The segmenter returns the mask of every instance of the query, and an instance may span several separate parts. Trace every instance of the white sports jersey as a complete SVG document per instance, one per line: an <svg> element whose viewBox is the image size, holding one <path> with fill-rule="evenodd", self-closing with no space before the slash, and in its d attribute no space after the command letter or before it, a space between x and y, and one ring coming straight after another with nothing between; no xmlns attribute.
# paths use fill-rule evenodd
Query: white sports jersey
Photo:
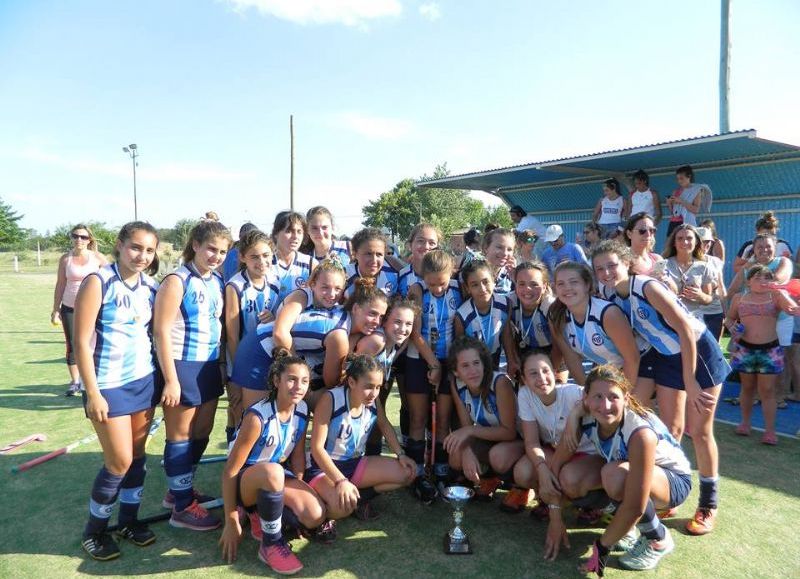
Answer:
<svg viewBox="0 0 800 579"><path fill-rule="evenodd" d="M501 337L502 329L508 318L509 309L507 295L492 295L489 310L486 314L479 313L471 298L463 303L456 312L456 316L460 321L466 335L475 337L487 345L492 355L499 353L501 346Z"/></svg>
<svg viewBox="0 0 800 579"><path fill-rule="evenodd" d="M245 465L249 466L260 462L282 463L287 460L298 442L303 443L300 439L306 429L308 422L308 409L305 401L300 401L295 407L289 420L285 424L279 420L275 402L264 399L252 405L245 412L245 416L252 413L258 417L262 426L260 435L247 457ZM234 447L235 438L229 445L229 451ZM238 437L238 428L236 434Z"/></svg>
<svg viewBox="0 0 800 579"><path fill-rule="evenodd" d="M261 288L256 287L249 278L246 270L242 270L234 275L226 285L232 287L239 299L239 338L252 331L259 323L258 314L266 310L275 315L278 304L279 288L272 272L265 279Z"/></svg>
<svg viewBox="0 0 800 579"><path fill-rule="evenodd" d="M389 297L393 296L398 290L398 273L388 262L384 262L383 266L379 272L375 281L375 287L384 293ZM344 294L347 299L355 292L355 282L358 278L362 277L358 269L358 263L352 262L346 268L346 288Z"/></svg>
<svg viewBox="0 0 800 579"><path fill-rule="evenodd" d="M671 435L665 425L653 414L648 412L646 417L641 417L630 409L626 408L621 425L611 437L604 439L600 437L597 422L590 416L583 419L581 427L583 437L589 440L594 446L597 452L608 462L629 460L629 450L630 438L639 430L645 428L652 430L656 435L658 440L656 448L655 465L678 474L691 474L691 466L680 445Z"/></svg>
<svg viewBox="0 0 800 579"><path fill-rule="evenodd" d="M609 363L622 368L623 359L621 354L604 329L604 315L611 308L619 308L615 304L599 298L591 297L587 307L585 320L581 323L574 319L568 309L566 313L567 321L564 328L564 337L570 347L575 351L583 355L587 359L597 364Z"/></svg>
<svg viewBox="0 0 800 579"><path fill-rule="evenodd" d="M189 361L206 361L219 359L219 355L222 326L221 318L223 310L223 282L220 274L213 272L204 278L197 271L193 264L189 262L167 276L175 275L181 280L183 287L183 295L179 312L176 316L171 330L172 354L174 359Z"/></svg>
<svg viewBox="0 0 800 579"><path fill-rule="evenodd" d="M551 405L544 405L540 398L526 386L520 388L518 395L518 416L520 420L537 423L539 438L541 443L555 447L559 442L567 423L567 419L572 409L582 400L583 388L573 383L556 385L556 399ZM594 447L589 440L582 440L576 452L596 454Z"/></svg>
<svg viewBox="0 0 800 579"><path fill-rule="evenodd" d="M142 273L134 286L129 286L120 278L117 264L111 264L88 276L97 276L101 283L101 302L91 341L98 388L102 390L118 387L153 373L154 367L150 329L153 306L158 285L152 278Z"/></svg>
<svg viewBox="0 0 800 579"><path fill-rule="evenodd" d="M327 255L317 256L314 249L312 248L311 260L312 268L319 264L320 262L329 257L337 259L345 269L351 262L349 243L344 240L332 240L330 249Z"/></svg>
<svg viewBox="0 0 800 579"><path fill-rule="evenodd" d="M544 348L553 345L547 316L554 299L548 295L543 296L540 303L529 317L525 315L516 295L512 294L509 298L509 316L511 321L514 339L520 349L529 348Z"/></svg>
<svg viewBox="0 0 800 579"><path fill-rule="evenodd" d="M378 411L375 402L369 405L365 405L361 414L355 418L350 414L349 388L341 386L326 391L332 400L332 412L325 444L325 450L333 460L338 461L354 459L363 456L369 435L377 420Z"/></svg>
<svg viewBox="0 0 800 579"><path fill-rule="evenodd" d="M297 289L305 287L311 272L311 257L306 254L295 252L294 258L291 264L285 266L279 262L277 254L273 255L273 268L279 289L278 303L282 302L288 294Z"/></svg>
<svg viewBox="0 0 800 579"><path fill-rule="evenodd" d="M501 372L494 372L489 392L485 402L480 395L473 396L466 384L460 380L456 379L456 390L459 398L464 405L471 419L475 425L487 427L500 426L500 417L497 403L496 384L499 379L508 376Z"/></svg>

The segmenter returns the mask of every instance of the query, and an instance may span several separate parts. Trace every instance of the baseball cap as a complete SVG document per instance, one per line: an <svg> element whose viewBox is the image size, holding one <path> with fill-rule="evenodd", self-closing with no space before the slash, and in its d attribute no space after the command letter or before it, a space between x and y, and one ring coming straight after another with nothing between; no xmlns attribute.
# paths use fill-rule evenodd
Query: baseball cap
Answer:
<svg viewBox="0 0 800 579"><path fill-rule="evenodd" d="M544 237L544 242L553 242L557 240L564 234L561 226L557 224L554 224L547 227Z"/></svg>
<svg viewBox="0 0 800 579"><path fill-rule="evenodd" d="M700 240L703 241L713 241L713 236L711 232L710 228L704 227L697 227L696 230Z"/></svg>

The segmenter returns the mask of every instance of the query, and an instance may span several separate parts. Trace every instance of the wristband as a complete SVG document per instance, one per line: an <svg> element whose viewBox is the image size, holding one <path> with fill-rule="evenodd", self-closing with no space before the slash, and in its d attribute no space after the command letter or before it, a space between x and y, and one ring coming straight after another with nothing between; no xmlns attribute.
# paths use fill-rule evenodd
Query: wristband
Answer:
<svg viewBox="0 0 800 579"><path fill-rule="evenodd" d="M548 509L551 510L560 510L561 508L561 506L556 504L548 504Z"/></svg>
<svg viewBox="0 0 800 579"><path fill-rule="evenodd" d="M348 480L347 478L342 478L340 479L334 483L334 487L337 488L342 483Z"/></svg>

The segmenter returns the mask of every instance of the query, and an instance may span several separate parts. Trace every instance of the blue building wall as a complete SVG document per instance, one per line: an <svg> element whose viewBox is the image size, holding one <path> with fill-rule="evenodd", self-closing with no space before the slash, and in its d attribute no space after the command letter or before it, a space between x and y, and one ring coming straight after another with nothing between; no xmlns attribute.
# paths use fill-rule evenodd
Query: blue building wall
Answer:
<svg viewBox="0 0 800 579"><path fill-rule="evenodd" d="M756 220L766 211L773 210L780 221L779 236L789 242L795 252L800 244L800 158L754 165L743 165L696 170L695 182L707 184L713 192L714 200L710 213L698 215L698 223L708 217L714 219L718 234L726 246L726 281L730 281L733 276L732 264L734 255L741 245L754 237ZM525 191L505 193L509 203L522 205L545 224L558 223L562 226L568 241L574 241L576 235L591 218L594 206L602 194L602 180L593 180L588 182L548 187ZM651 187L660 193L662 201L676 188L674 173L670 171L651 175ZM666 236L667 220L663 219L657 235L656 249L660 252L663 248ZM661 211L668 216L665 204Z"/></svg>

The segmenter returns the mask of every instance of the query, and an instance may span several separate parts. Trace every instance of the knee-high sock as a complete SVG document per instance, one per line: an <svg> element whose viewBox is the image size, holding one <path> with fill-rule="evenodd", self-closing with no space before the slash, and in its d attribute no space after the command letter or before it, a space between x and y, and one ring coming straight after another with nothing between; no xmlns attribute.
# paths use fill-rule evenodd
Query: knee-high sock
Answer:
<svg viewBox="0 0 800 579"><path fill-rule="evenodd" d="M718 484L719 476L707 477L700 476L700 486L699 507L704 508L718 508Z"/></svg>
<svg viewBox="0 0 800 579"><path fill-rule="evenodd" d="M424 473L425 449L425 442L426 441L408 438L406 446L406 452L409 457L417 463L417 475L420 476Z"/></svg>
<svg viewBox="0 0 800 579"><path fill-rule="evenodd" d="M146 475L146 455L133 459L130 467L121 484L120 491L120 495L119 524L123 525L137 520L139 508L142 500L144 482Z"/></svg>
<svg viewBox="0 0 800 579"><path fill-rule="evenodd" d="M644 513L636 524L636 526L642 535L643 535L649 540L661 540L665 538L666 529L657 517L653 501L649 498Z"/></svg>
<svg viewBox="0 0 800 579"><path fill-rule="evenodd" d="M95 479L92 488L89 509L89 518L84 531L84 535L96 534L104 532L108 524L124 475L116 475L110 472L103 466L100 470Z"/></svg>
<svg viewBox="0 0 800 579"><path fill-rule="evenodd" d="M281 522L282 522L283 500L283 491L269 491L261 489L258 493L257 500L257 508L260 520L262 532L262 545L269 545L277 543L282 539Z"/></svg>
<svg viewBox="0 0 800 579"><path fill-rule="evenodd" d="M175 500L175 509L179 511L183 510L190 505L193 499L192 445L192 441L187 440L178 442L166 441L164 456L164 466L168 481L168 486Z"/></svg>

